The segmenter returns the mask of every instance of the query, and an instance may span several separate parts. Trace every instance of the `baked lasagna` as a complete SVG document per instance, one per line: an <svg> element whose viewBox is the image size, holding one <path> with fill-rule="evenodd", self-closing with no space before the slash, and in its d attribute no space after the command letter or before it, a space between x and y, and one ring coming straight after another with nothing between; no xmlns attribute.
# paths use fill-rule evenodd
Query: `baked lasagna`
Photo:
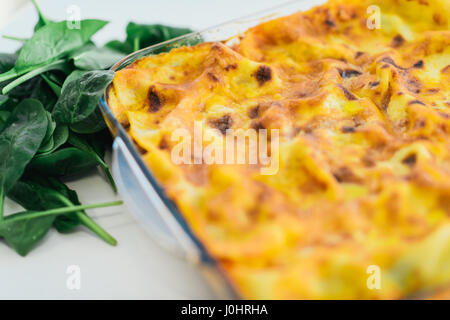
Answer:
<svg viewBox="0 0 450 320"><path fill-rule="evenodd" d="M324 5L262 23L237 36L233 41L204 43L142 58L116 73L108 95L108 104L141 151L143 159L196 235L220 265L242 297L250 299L392 299L422 297L447 297L450 280L450 0L332 0ZM172 135L177 130L194 134L195 123L200 123L203 142L214 143L216 151L225 148L225 136L230 129L266 130L269 143L276 129L278 142L276 150L269 145L268 154L279 156L276 171L263 175L260 163L211 163L191 156L192 163L173 161L173 150L181 142Z"/></svg>

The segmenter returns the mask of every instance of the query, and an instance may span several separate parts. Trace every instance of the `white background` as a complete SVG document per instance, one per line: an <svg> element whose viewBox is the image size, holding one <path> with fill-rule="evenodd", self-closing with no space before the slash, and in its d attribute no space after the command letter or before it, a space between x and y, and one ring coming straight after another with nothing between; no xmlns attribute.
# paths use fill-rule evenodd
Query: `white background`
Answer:
<svg viewBox="0 0 450 320"><path fill-rule="evenodd" d="M95 236L81 228L72 234L64 235L51 231L39 245L24 258L19 256L3 242L0 241L0 299L57 298L66 299L70 298L171 299L197 299L214 297L206 283L194 267L164 251L138 226L124 206L112 208L90 210L89 214L118 240L118 247L111 247ZM100 44L115 38L121 39L125 36L124 27L129 20L144 23L164 23L190 27L198 30L286 2L286 0L142 0L79 0L38 0L42 10L50 19L61 20L66 18L67 7L74 4L81 8L81 18L96 18L110 20L110 24L98 33L94 39ZM30 36L37 17L30 3L22 0L0 0L0 34L22 37ZM114 195L102 177L93 172L80 180L69 181L69 186L77 190L83 204L113 200L120 197ZM66 271L69 265L78 265L81 270L81 290L69 290L66 285L67 277ZM0 38L0 52L11 52L18 46L15 42ZM17 211L21 208L8 200L6 206L7 213Z"/></svg>

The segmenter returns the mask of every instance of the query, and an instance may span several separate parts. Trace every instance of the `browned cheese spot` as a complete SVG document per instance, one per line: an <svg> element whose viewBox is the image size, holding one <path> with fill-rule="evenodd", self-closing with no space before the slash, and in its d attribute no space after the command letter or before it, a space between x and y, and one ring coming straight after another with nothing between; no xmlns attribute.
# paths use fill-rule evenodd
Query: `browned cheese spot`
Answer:
<svg viewBox="0 0 450 320"><path fill-rule="evenodd" d="M392 40L390 46L394 48L397 48L404 44L405 40L400 34L397 34Z"/></svg>
<svg viewBox="0 0 450 320"><path fill-rule="evenodd" d="M163 136L160 141L158 146L159 148L159 149L163 150L167 150L169 149L169 145L167 141L165 136Z"/></svg>
<svg viewBox="0 0 450 320"><path fill-rule="evenodd" d="M209 119L208 122L211 126L219 130L222 134L226 134L226 130L230 128L231 128L232 124L233 121L231 116L229 115L225 115L220 118L216 119Z"/></svg>
<svg viewBox="0 0 450 320"><path fill-rule="evenodd" d="M359 180L357 176L347 167L340 167L333 172L333 175L335 178L339 183L352 182L359 182Z"/></svg>
<svg viewBox="0 0 450 320"><path fill-rule="evenodd" d="M423 60L420 60L416 62L413 66L413 68L415 68L422 69L424 65L424 64Z"/></svg>
<svg viewBox="0 0 450 320"><path fill-rule="evenodd" d="M247 113L249 117L249 118L253 119L258 117L259 115L259 113L260 105L258 105L254 107L249 109Z"/></svg>
<svg viewBox="0 0 450 320"><path fill-rule="evenodd" d="M227 65L225 68L225 71L229 71L232 70L237 69L238 65L237 67L237 64L229 64L231 65Z"/></svg>
<svg viewBox="0 0 450 320"><path fill-rule="evenodd" d="M325 19L325 21L324 21L326 25L327 26L332 28L336 26L335 22L332 20L328 18L329 19Z"/></svg>
<svg viewBox="0 0 450 320"><path fill-rule="evenodd" d="M365 54L365 53L361 51L357 51L355 55L355 59L357 59L363 55Z"/></svg>
<svg viewBox="0 0 450 320"><path fill-rule="evenodd" d="M409 155L402 160L402 163L410 167L414 166L416 162L417 159L416 154L411 154Z"/></svg>
<svg viewBox="0 0 450 320"><path fill-rule="evenodd" d="M163 104L163 100L159 95L154 85L152 87L151 85L149 92L148 91L148 96L149 106L150 112L156 112L161 108Z"/></svg>
<svg viewBox="0 0 450 320"><path fill-rule="evenodd" d="M130 127L130 123L128 117L126 118L124 118L120 123L125 130L128 130Z"/></svg>
<svg viewBox="0 0 450 320"><path fill-rule="evenodd" d="M260 122L262 121L253 121L250 126L251 128L255 130L266 129L264 125Z"/></svg>
<svg viewBox="0 0 450 320"><path fill-rule="evenodd" d="M341 128L341 132L344 133L354 133L356 131L355 127L349 126L344 126Z"/></svg>
<svg viewBox="0 0 450 320"><path fill-rule="evenodd" d="M261 65L254 74L254 75L260 86L261 86L268 81L270 81L272 77L272 71L270 67L269 66Z"/></svg>

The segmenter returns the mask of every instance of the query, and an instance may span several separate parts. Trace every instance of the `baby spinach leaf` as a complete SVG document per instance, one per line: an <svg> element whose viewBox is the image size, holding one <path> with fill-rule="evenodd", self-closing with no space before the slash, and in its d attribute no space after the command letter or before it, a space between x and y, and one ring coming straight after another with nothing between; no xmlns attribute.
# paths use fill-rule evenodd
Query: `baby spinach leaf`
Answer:
<svg viewBox="0 0 450 320"><path fill-rule="evenodd" d="M61 95L53 110L52 114L56 121L63 124L70 124L82 121L88 117L96 108L98 103L106 88L112 80L114 76L114 71L107 71L99 70L97 71L76 71L72 72L63 84Z"/></svg>
<svg viewBox="0 0 450 320"><path fill-rule="evenodd" d="M61 200L61 195L62 196L69 200L73 205L80 205L76 192L70 189L64 184L54 178L46 178L42 176L33 176L31 180L22 180L17 182L7 195L7 196L28 210L46 210L60 207L67 204ZM81 224L80 220L74 212L58 215L54 220L53 225L58 231L63 233L71 231L73 228Z"/></svg>
<svg viewBox="0 0 450 320"><path fill-rule="evenodd" d="M8 99L8 97L3 95L0 95L0 108Z"/></svg>
<svg viewBox="0 0 450 320"><path fill-rule="evenodd" d="M0 222L0 236L4 238L20 255L24 256L31 250L33 246L43 238L50 228L57 215L73 212L78 212L86 209L113 206L122 204L122 201L113 201L115 202L102 203L90 205L81 205L58 208L42 211L26 211L13 214L8 216ZM112 245L116 245L116 240L108 234L91 220L93 224L91 231L93 228L97 234L101 234L101 237L107 242ZM84 224L85 219L90 219L88 216L83 214L81 219ZM105 232L104 235L99 231ZM94 229L99 228L99 230Z"/></svg>
<svg viewBox="0 0 450 320"><path fill-rule="evenodd" d="M126 28L127 38L127 42L134 43L135 39L139 39L140 48L144 48L154 44L175 38L185 34L193 32L191 29L185 28L170 27L165 25L157 24L148 25L144 24L138 24L130 21Z"/></svg>
<svg viewBox="0 0 450 320"><path fill-rule="evenodd" d="M84 138L83 137L72 132L69 135L68 143L92 155L103 170L113 189L116 193L117 189L114 180L111 174L108 166L94 148L89 142L89 141Z"/></svg>
<svg viewBox="0 0 450 320"><path fill-rule="evenodd" d="M3 199L5 195L21 176L26 166L36 153L44 138L47 130L48 123L46 114L42 105L38 100L30 99L26 99L19 104L7 120L0 135L0 198L2 202L0 205L0 221L3 216Z"/></svg>
<svg viewBox="0 0 450 320"><path fill-rule="evenodd" d="M50 23L50 21L44 16L37 3L36 0L32 0L32 2L38 14L39 19L35 26L34 31L36 31L42 27Z"/></svg>
<svg viewBox="0 0 450 320"><path fill-rule="evenodd" d="M10 111L4 110L0 110L0 132L2 131L3 127L5 124L11 113Z"/></svg>
<svg viewBox="0 0 450 320"><path fill-rule="evenodd" d="M66 70L69 68L67 63L64 59L60 59L44 65L36 68L12 81L3 87L2 92L3 94L7 94L16 87L41 74L51 70Z"/></svg>
<svg viewBox="0 0 450 320"><path fill-rule="evenodd" d="M53 143L52 148L45 152L39 152L39 156L47 155L55 151L67 141L69 135L69 131L67 126L63 125L57 125L55 129L52 137Z"/></svg>
<svg viewBox="0 0 450 320"><path fill-rule="evenodd" d="M22 179L17 182L8 193L7 196L19 204L27 210L32 210L36 211L45 210L61 207L61 201L55 196L56 192L48 187L42 185L40 184L48 179L42 176L38 176L32 178L36 180L39 179L40 183L27 179Z"/></svg>
<svg viewBox="0 0 450 320"><path fill-rule="evenodd" d="M94 112L91 113L88 117L81 121L71 124L70 127L71 130L77 133L85 134L89 134L98 132L106 128L106 124L103 117L101 110L97 107Z"/></svg>
<svg viewBox="0 0 450 320"><path fill-rule="evenodd" d="M96 159L89 153L80 149L71 147L60 149L50 154L38 155L30 162L28 169L42 174L46 174L56 176L62 176L81 173L95 167L97 163Z"/></svg>
<svg viewBox="0 0 450 320"><path fill-rule="evenodd" d="M2 236L10 246L14 248L19 255L24 256L34 247L34 245L40 241L50 229L56 216L51 215L49 216L45 216L32 219L23 219L15 221L8 221L10 216L6 217L4 221L0 223L0 236ZM14 216L23 215L25 216L28 212L17 214L12 215Z"/></svg>
<svg viewBox="0 0 450 320"><path fill-rule="evenodd" d="M28 72L51 64L71 51L85 44L95 33L106 25L107 21L97 20L81 20L79 29L70 29L65 21L47 24L39 28L33 35L24 45L19 52L14 68L0 75L0 82L10 79Z"/></svg>
<svg viewBox="0 0 450 320"><path fill-rule="evenodd" d="M47 122L48 124L46 134L40 147L38 151L38 153L48 152L48 151L52 149L54 145L53 134L56 127L56 123L52 118L51 114L47 111L46 110Z"/></svg>
<svg viewBox="0 0 450 320"><path fill-rule="evenodd" d="M59 97L61 94L61 86L60 86L56 83L48 76L46 74L42 74L40 75L51 89L56 96Z"/></svg>
<svg viewBox="0 0 450 320"><path fill-rule="evenodd" d="M117 41L117 40L108 42L106 46L110 48L121 52L127 54L140 49L189 33L194 32L190 29L186 28L179 28L158 24L147 25L130 22L126 28L126 32L127 36L124 42Z"/></svg>
<svg viewBox="0 0 450 320"><path fill-rule="evenodd" d="M122 59L125 55L115 50L105 47L101 48L94 47L73 56L74 65L79 69L84 70L99 70L106 69L110 67Z"/></svg>
<svg viewBox="0 0 450 320"><path fill-rule="evenodd" d="M60 215L56 218L53 225L57 230L58 232L63 233L69 232L82 223L78 216L76 212L72 212L66 214ZM47 179L49 187L57 191L62 195L74 205L81 205L76 192L68 187L57 179L51 177ZM82 214L86 214L83 209L81 212ZM63 201L65 205L68 203ZM59 200L61 201L61 197Z"/></svg>
<svg viewBox="0 0 450 320"><path fill-rule="evenodd" d="M17 57L17 55L16 54L12 54L0 53L0 73L3 73L9 70L14 67Z"/></svg>
<svg viewBox="0 0 450 320"><path fill-rule="evenodd" d="M106 242L112 245L116 245L117 241L86 214L85 210L78 210L63 215L59 215L55 220L54 225L59 232L68 232L76 226L82 224L96 234ZM78 196L75 191L72 190L62 183L57 179L51 177L46 180L47 185L59 193L58 197L62 203L69 207L79 204ZM121 203L120 201L115 203L117 204Z"/></svg>

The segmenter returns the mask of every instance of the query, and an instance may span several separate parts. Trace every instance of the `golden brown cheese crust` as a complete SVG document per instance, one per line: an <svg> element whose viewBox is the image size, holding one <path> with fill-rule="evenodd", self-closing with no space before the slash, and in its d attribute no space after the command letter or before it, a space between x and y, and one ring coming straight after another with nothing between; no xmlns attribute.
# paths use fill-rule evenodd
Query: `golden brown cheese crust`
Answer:
<svg viewBox="0 0 450 320"><path fill-rule="evenodd" d="M231 48L221 43L209 43L175 49L167 53L141 59L116 74L109 97L109 103L117 118L128 127L129 133L143 151L144 159L213 256L217 258L243 296L247 298L314 299L333 298L403 298L419 292L445 287L450 280L450 2L446 0L345 1L341 0L261 24L244 33L239 44ZM193 131L194 120L203 121L206 135L212 127L223 133L228 129L253 128L280 129L280 168L276 175L261 175L256 165L175 165L169 158L175 143L170 135L177 127ZM374 4L380 7L381 29L367 29L367 7ZM381 271L381 289L369 290L367 267L377 265Z"/></svg>

